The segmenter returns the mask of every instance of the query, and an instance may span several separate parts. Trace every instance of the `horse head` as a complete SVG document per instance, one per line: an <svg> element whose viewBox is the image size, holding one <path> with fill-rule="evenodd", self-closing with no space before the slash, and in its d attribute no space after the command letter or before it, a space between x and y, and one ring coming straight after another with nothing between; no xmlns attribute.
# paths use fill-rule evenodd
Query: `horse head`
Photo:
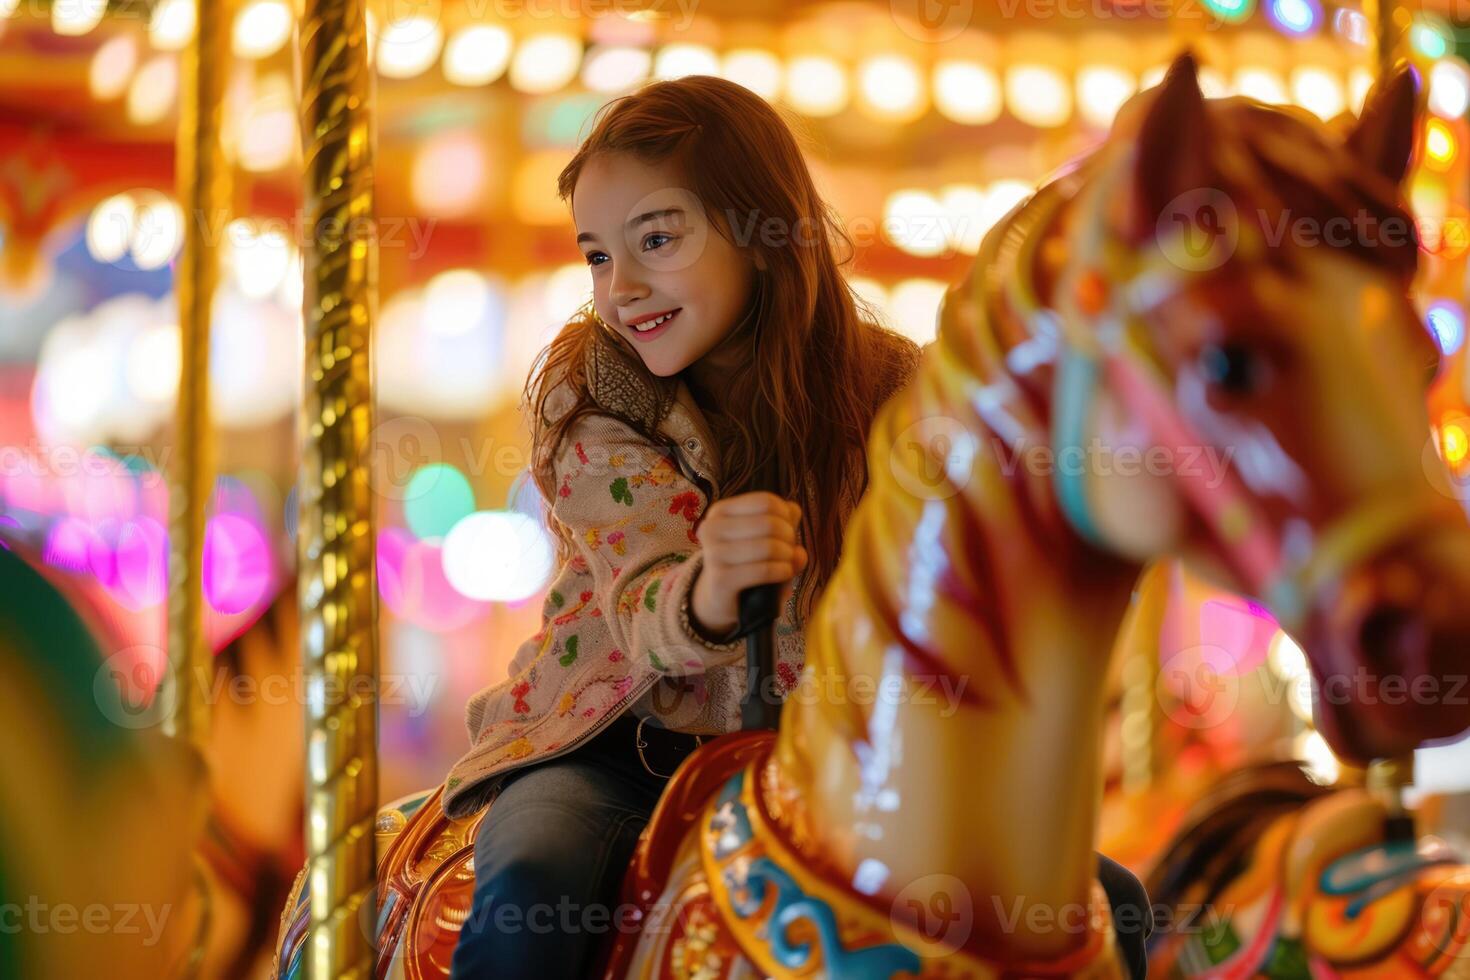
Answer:
<svg viewBox="0 0 1470 980"><path fill-rule="evenodd" d="M1298 110L1202 96L1190 55L1174 63L1161 86L1126 105L1110 138L1078 171L1087 176L1057 227L1051 302L1062 339L1054 432L1115 455L1125 447L1146 453L1157 463L1122 477L1100 465L1058 472L1058 499L1077 531L1110 551L1140 559L1177 552L1225 586L1260 598L1303 644L1317 683L1318 724L1336 753L1355 764L1403 755L1426 741L1457 736L1470 725L1470 530L1432 443L1425 393L1440 366L1438 350L1409 297L1419 246L1400 192L1415 141L1416 77L1403 67L1379 80L1356 123L1335 129Z"/></svg>

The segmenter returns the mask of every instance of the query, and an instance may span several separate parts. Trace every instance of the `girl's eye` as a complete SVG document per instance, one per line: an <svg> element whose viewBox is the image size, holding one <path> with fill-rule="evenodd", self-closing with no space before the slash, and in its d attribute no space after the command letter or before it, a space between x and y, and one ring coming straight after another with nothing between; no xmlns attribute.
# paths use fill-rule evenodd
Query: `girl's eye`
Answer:
<svg viewBox="0 0 1470 980"><path fill-rule="evenodd" d="M645 250L656 249L661 247L666 243L673 240L673 236L663 233L651 233L644 241L644 246Z"/></svg>
<svg viewBox="0 0 1470 980"><path fill-rule="evenodd" d="M594 267L601 264L607 257L605 253L597 252L588 254L585 258L588 265Z"/></svg>

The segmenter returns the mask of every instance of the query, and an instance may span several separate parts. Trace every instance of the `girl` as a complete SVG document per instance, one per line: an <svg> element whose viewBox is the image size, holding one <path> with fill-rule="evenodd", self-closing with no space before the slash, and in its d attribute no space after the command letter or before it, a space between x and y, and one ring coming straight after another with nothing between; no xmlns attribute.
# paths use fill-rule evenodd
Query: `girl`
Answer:
<svg viewBox="0 0 1470 980"><path fill-rule="evenodd" d="M782 583L782 611L776 623L779 695L793 688L802 661L801 626L838 560L844 523L866 484L865 437L877 409L917 366L917 345L875 323L844 281L837 257L851 246L812 182L791 130L761 97L713 76L655 83L610 104L558 180L594 283L591 308L567 326L544 353L526 388L534 408L533 469L562 547L541 630L517 651L508 680L474 696L466 712L473 748L451 770L444 787L444 809L457 818L495 801L476 833L474 903L452 959L455 978L583 977L609 929L627 928L626 909L614 906L625 867L669 775L704 736L738 730L745 682L744 645L735 641L738 593L751 585Z"/></svg>

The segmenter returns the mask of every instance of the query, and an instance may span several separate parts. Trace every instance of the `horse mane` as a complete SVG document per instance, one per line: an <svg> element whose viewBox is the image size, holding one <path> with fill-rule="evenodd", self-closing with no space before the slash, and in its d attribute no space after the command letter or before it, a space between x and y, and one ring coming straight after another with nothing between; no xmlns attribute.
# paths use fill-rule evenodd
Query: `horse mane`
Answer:
<svg viewBox="0 0 1470 980"><path fill-rule="evenodd" d="M1371 231L1346 235L1342 243L1328 244L1356 259L1411 280L1418 267L1419 240L1413 218L1402 202L1400 188L1345 147L1349 115L1325 124L1306 111L1290 107L1269 106L1246 97L1236 96L1205 101L1209 111L1208 124L1217 136L1213 158L1206 161L1210 173L1234 205L1244 225L1255 228L1265 240L1267 258L1289 268L1291 258L1301 254L1284 235L1283 217L1292 224L1306 223L1320 234L1331 225L1356 228L1365 223Z"/></svg>
<svg viewBox="0 0 1470 980"><path fill-rule="evenodd" d="M1175 909L1187 903L1205 905L1215 902L1226 886L1244 871L1261 836L1277 819L1300 810L1304 804L1334 791L1310 781L1296 761L1259 762L1228 774L1191 806L1181 826L1155 862L1144 883L1153 902Z"/></svg>

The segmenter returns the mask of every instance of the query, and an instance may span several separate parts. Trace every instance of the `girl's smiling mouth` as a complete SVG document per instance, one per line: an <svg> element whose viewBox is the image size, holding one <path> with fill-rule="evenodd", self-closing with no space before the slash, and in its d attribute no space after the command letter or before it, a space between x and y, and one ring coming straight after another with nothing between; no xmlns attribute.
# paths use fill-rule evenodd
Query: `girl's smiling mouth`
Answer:
<svg viewBox="0 0 1470 980"><path fill-rule="evenodd" d="M664 332L682 308L677 308L662 313L648 315L626 324L634 332L634 339L641 341L647 341L653 339Z"/></svg>

